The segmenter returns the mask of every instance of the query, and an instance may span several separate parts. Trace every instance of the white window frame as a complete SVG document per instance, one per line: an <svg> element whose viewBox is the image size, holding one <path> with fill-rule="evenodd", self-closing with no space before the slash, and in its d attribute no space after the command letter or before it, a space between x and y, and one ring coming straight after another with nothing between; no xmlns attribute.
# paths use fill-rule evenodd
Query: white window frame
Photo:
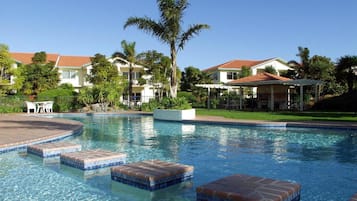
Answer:
<svg viewBox="0 0 357 201"><path fill-rule="evenodd" d="M78 75L78 71L74 70L62 70L62 79L70 80L74 80L76 79Z"/></svg>
<svg viewBox="0 0 357 201"><path fill-rule="evenodd" d="M238 78L238 72L229 71L231 72L227 72L227 80L237 80Z"/></svg>

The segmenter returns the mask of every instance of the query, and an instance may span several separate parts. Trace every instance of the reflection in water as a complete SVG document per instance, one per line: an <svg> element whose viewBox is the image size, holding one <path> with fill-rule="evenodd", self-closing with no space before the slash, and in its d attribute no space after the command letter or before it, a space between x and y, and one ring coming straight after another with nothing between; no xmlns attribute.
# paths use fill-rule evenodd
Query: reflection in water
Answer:
<svg viewBox="0 0 357 201"><path fill-rule="evenodd" d="M196 124L186 124L153 120L151 116L97 115L91 116L67 117L85 122L84 134L67 139L82 145L83 150L97 148L126 153L128 163L144 160L155 159L177 162L195 166L194 178L191 182L175 186L152 193L110 181L110 175L92 175L88 176L74 173L54 163L47 165L40 161L33 160L25 156L14 157L10 154L0 155L0 189L4 188L11 192L5 185L16 184L12 180L17 174L28 171L29 166L32 176L23 176L26 180L16 180L17 183L34 180L41 180L33 187L37 189L43 189L51 193L65 192L80 187L79 193L72 195L73 199L91 196L91 198L106 200L195 200L195 187L228 175L240 173L286 180L297 181L303 185L302 200L348 200L357 188L357 141L355 135L356 131L337 132L333 130L305 129L275 129L218 125ZM43 171L50 169L54 173L47 178L42 175L35 175L39 168ZM52 191L39 183L56 186L60 190ZM22 166L16 165L19 160L27 162ZM64 182L67 189L56 184ZM52 177L56 178L56 183L52 184Z"/></svg>

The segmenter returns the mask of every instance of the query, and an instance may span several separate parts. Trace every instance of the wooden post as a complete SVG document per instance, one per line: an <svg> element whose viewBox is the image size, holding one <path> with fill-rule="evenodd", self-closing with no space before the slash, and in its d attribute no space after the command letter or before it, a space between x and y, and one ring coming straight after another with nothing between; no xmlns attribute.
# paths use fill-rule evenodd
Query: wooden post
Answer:
<svg viewBox="0 0 357 201"><path fill-rule="evenodd" d="M243 93L243 89L241 85L240 87L240 102L239 109L242 110L242 105L243 99L242 101Z"/></svg>
<svg viewBox="0 0 357 201"><path fill-rule="evenodd" d="M274 111L274 87L272 84L270 87L271 98L270 96L270 110L273 111Z"/></svg>
<svg viewBox="0 0 357 201"><path fill-rule="evenodd" d="M314 103L318 102L319 98L319 94L320 88L318 84L317 83L314 87L315 91Z"/></svg>
<svg viewBox="0 0 357 201"><path fill-rule="evenodd" d="M300 106L299 110L302 111L303 111L303 104L304 106L303 97L303 85L300 85Z"/></svg>
<svg viewBox="0 0 357 201"><path fill-rule="evenodd" d="M208 97L207 104L207 108L210 109L210 87L206 88L208 89Z"/></svg>
<svg viewBox="0 0 357 201"><path fill-rule="evenodd" d="M288 86L287 93L287 109L290 110L291 108L291 93L290 86Z"/></svg>

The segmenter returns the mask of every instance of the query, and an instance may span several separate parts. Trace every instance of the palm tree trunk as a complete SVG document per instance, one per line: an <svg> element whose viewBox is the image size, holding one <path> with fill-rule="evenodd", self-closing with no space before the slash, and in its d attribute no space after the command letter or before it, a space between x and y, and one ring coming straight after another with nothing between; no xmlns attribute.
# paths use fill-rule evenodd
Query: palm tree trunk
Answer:
<svg viewBox="0 0 357 201"><path fill-rule="evenodd" d="M133 83L132 78L133 68L131 62L129 65L129 72L128 76L129 80L129 89L128 91L129 95L128 93L129 99L129 107L131 106L132 98L132 91L133 85L132 87Z"/></svg>
<svg viewBox="0 0 357 201"><path fill-rule="evenodd" d="M173 44L172 42L170 46L171 58L171 70L172 68L171 74L171 78L170 83L171 81L170 88L170 94L172 98L176 98L177 96L177 83L176 70L177 66L176 59L176 50L174 42Z"/></svg>

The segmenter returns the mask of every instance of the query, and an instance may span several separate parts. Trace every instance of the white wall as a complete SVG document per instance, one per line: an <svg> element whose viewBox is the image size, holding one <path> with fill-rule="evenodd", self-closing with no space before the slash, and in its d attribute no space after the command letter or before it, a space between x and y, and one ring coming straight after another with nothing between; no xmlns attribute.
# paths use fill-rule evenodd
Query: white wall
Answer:
<svg viewBox="0 0 357 201"><path fill-rule="evenodd" d="M153 87L150 85L144 85L144 89L141 92L141 99L142 103L146 103L149 102L150 99L155 97Z"/></svg>
<svg viewBox="0 0 357 201"><path fill-rule="evenodd" d="M256 75L257 74L257 70L260 69L264 70L266 66L271 66L277 70L278 72L279 77L280 75L279 71L282 71L283 71L291 69L289 66L285 65L282 63L276 60L270 60L270 61L257 65L251 68L252 70L252 75Z"/></svg>
<svg viewBox="0 0 357 201"><path fill-rule="evenodd" d="M79 88L77 87L82 87L82 82L81 84L80 79L82 76L82 72L77 69L63 68L62 70L59 66L59 70L58 71L60 75L60 83L58 84L63 84L67 83L72 85L74 87ZM62 75L63 71L69 71L76 72L76 76L74 78L68 79L63 78L63 76Z"/></svg>

